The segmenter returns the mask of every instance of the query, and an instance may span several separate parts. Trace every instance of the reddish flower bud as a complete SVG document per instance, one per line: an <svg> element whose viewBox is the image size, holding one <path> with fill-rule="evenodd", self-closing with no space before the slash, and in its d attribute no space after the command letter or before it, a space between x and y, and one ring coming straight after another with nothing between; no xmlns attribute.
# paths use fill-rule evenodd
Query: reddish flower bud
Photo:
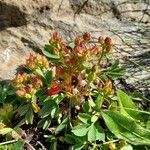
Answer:
<svg viewBox="0 0 150 150"><path fill-rule="evenodd" d="M105 40L105 44L108 46L112 46L112 41L110 37L106 37Z"/></svg>
<svg viewBox="0 0 150 150"><path fill-rule="evenodd" d="M33 89L33 85L31 84L27 84L25 87L25 89L27 93L31 93Z"/></svg>
<svg viewBox="0 0 150 150"><path fill-rule="evenodd" d="M104 42L104 37L100 36L98 39L98 41L100 44L104 44L105 40Z"/></svg>
<svg viewBox="0 0 150 150"><path fill-rule="evenodd" d="M74 65L75 63L76 65L77 61L75 58L71 58L70 60L70 64Z"/></svg>
<svg viewBox="0 0 150 150"><path fill-rule="evenodd" d="M60 75L64 74L64 69L61 67L57 66L56 69L56 75Z"/></svg>
<svg viewBox="0 0 150 150"><path fill-rule="evenodd" d="M59 40L61 37L59 33L58 32L54 32L52 36L54 40Z"/></svg>
<svg viewBox="0 0 150 150"><path fill-rule="evenodd" d="M80 45L80 46L82 49L83 50L87 50L87 47L85 43L83 41Z"/></svg>
<svg viewBox="0 0 150 150"><path fill-rule="evenodd" d="M60 93L61 92L60 83L59 81L54 81L52 84L52 86L49 90L48 88L47 95L50 96L55 95Z"/></svg>
<svg viewBox="0 0 150 150"><path fill-rule="evenodd" d="M77 46L81 44L81 39L78 37L77 37L74 42L76 46Z"/></svg>
<svg viewBox="0 0 150 150"><path fill-rule="evenodd" d="M25 89L20 89L16 91L16 94L21 97L24 97L26 93Z"/></svg>
<svg viewBox="0 0 150 150"><path fill-rule="evenodd" d="M99 51L98 50L98 48L96 44L92 46L91 50L95 52Z"/></svg>
<svg viewBox="0 0 150 150"><path fill-rule="evenodd" d="M12 84L18 86L16 85L21 84L27 80L28 76L26 73L24 73L20 72L19 74L18 72L15 78L15 79L12 80Z"/></svg>
<svg viewBox="0 0 150 150"><path fill-rule="evenodd" d="M43 84L41 78L38 76L36 76L32 78L31 81L34 87L37 89L41 87L42 87Z"/></svg>
<svg viewBox="0 0 150 150"><path fill-rule="evenodd" d="M61 43L62 42L62 38L60 34L58 32L54 32L52 35L52 36L49 41L49 43L60 42Z"/></svg>
<svg viewBox="0 0 150 150"><path fill-rule="evenodd" d="M112 48L112 41L110 37L106 37L105 41L106 47L106 52L110 52Z"/></svg>
<svg viewBox="0 0 150 150"><path fill-rule="evenodd" d="M77 51L77 53L82 54L83 51L82 48L83 47L77 46L75 47L75 51Z"/></svg>
<svg viewBox="0 0 150 150"><path fill-rule="evenodd" d="M42 69L43 68L49 68L49 63L47 59L46 58L46 57L39 55L40 54L33 56L35 55L30 54L29 59L26 60L26 65L29 69L33 70L39 67Z"/></svg>
<svg viewBox="0 0 150 150"><path fill-rule="evenodd" d="M69 51L69 53L73 51L73 49L69 46L65 46L64 50L66 50L64 51L68 53Z"/></svg>
<svg viewBox="0 0 150 150"><path fill-rule="evenodd" d="M90 34L86 32L86 33L83 34L83 38L85 41L89 41L91 39L91 35Z"/></svg>
<svg viewBox="0 0 150 150"><path fill-rule="evenodd" d="M47 91L47 95L50 96L54 95L59 94L61 90L60 89L59 87L56 87L52 88Z"/></svg>

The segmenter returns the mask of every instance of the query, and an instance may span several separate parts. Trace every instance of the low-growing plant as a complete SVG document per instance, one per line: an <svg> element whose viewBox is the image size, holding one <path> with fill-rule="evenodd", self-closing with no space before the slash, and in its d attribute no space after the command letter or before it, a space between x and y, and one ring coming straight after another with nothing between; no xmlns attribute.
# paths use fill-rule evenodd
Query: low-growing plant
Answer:
<svg viewBox="0 0 150 150"><path fill-rule="evenodd" d="M150 113L141 109L138 102L121 90L117 89L113 84L114 80L123 76L125 72L119 65L119 61L114 59L111 55L113 43L110 37L99 37L97 41L93 41L91 35L88 33L84 33L82 37L78 37L72 42L65 42L61 36L56 32L51 37L48 44L46 44L43 51L42 51L45 56L38 54L31 54L27 60L23 71L19 72L12 81L13 91L15 91L14 99L13 103L4 104L7 95L2 93L0 101L2 105L0 112L2 111L0 118L0 134L6 135L4 141L8 140L8 134L16 140L16 138L19 132L24 124L31 124L42 130L47 131L48 132L43 133L46 141L50 144L48 149L53 150L62 149L79 150L83 149L100 150L136 150L141 148L147 150L150 145L150 134L149 121ZM12 116L17 117L14 124L12 120ZM23 141L20 135L17 141ZM30 144L26 140L25 144ZM34 148L30 145L31 149Z"/></svg>

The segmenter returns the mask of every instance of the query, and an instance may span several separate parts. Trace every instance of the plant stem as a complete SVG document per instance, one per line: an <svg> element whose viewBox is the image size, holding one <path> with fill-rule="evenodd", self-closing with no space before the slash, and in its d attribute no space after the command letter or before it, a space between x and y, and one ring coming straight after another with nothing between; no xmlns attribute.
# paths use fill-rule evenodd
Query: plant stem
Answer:
<svg viewBox="0 0 150 150"><path fill-rule="evenodd" d="M104 145L117 142L120 140L113 140L111 141L105 142L101 145Z"/></svg>
<svg viewBox="0 0 150 150"><path fill-rule="evenodd" d="M11 144L17 142L19 140L12 140L8 141L0 143L0 146L8 144Z"/></svg>
<svg viewBox="0 0 150 150"><path fill-rule="evenodd" d="M37 150L27 141L24 142L29 146L31 150Z"/></svg>

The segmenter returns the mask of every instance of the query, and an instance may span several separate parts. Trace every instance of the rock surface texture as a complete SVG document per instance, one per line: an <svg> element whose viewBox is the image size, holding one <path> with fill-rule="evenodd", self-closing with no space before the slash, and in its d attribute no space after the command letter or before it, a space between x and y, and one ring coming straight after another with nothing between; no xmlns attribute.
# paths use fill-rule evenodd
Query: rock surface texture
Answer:
<svg viewBox="0 0 150 150"><path fill-rule="evenodd" d="M92 36L96 38L101 35L105 36L109 36L113 39L114 43L115 58L120 57L124 66L125 66L129 72L130 78L126 77L126 83L133 85L137 88L150 90L150 0L19 0L0 0L0 80L8 80L12 78L16 72L18 67L24 63L26 58L31 51L40 52L43 47L48 41L51 33L58 30L68 41L86 31L91 32Z"/></svg>

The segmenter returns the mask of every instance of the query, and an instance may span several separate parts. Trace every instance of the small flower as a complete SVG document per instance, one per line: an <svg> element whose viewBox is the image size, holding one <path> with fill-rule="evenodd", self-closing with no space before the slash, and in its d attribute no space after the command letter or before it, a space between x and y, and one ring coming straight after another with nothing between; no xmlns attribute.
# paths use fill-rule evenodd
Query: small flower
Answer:
<svg viewBox="0 0 150 150"><path fill-rule="evenodd" d="M12 80L12 84L18 86L16 85L21 84L27 81L28 77L28 75L27 74L23 72L23 74L21 71L19 74L18 72L15 78L15 79Z"/></svg>
<svg viewBox="0 0 150 150"><path fill-rule="evenodd" d="M23 88L19 89L16 91L16 94L20 97L24 97L26 94L26 90Z"/></svg>
<svg viewBox="0 0 150 150"><path fill-rule="evenodd" d="M83 38L85 41L89 41L91 39L91 35L87 32L83 34Z"/></svg>
<svg viewBox="0 0 150 150"><path fill-rule="evenodd" d="M104 42L104 37L100 36L98 39L98 41L100 44L104 44L105 40Z"/></svg>
<svg viewBox="0 0 150 150"><path fill-rule="evenodd" d="M24 89L26 90L26 93L31 93L29 94L33 93L34 89L32 84L27 84Z"/></svg>
<svg viewBox="0 0 150 150"><path fill-rule="evenodd" d="M35 69L36 65L35 63L36 59L36 58L37 57L32 54L31 53L29 57L26 61L26 66L32 70Z"/></svg>
<svg viewBox="0 0 150 150"><path fill-rule="evenodd" d="M31 78L31 82L33 86L37 89L38 89L43 86L43 84L41 78L38 76L34 76L36 77Z"/></svg>
<svg viewBox="0 0 150 150"><path fill-rule="evenodd" d="M38 68L42 68L40 69L47 68L45 69L49 68L49 63L47 59L45 59L47 58L38 54L36 55L30 54L29 58L26 60L26 65L29 69L34 70Z"/></svg>
<svg viewBox="0 0 150 150"><path fill-rule="evenodd" d="M105 39L105 43L108 47L108 45L111 46L112 46L112 41L110 37L106 37Z"/></svg>
<svg viewBox="0 0 150 150"><path fill-rule="evenodd" d="M77 62L78 61L74 58L71 58L69 62L70 64L75 65Z"/></svg>
<svg viewBox="0 0 150 150"><path fill-rule="evenodd" d="M112 48L112 41L110 37L106 37L105 39L106 51L106 52L110 52Z"/></svg>
<svg viewBox="0 0 150 150"><path fill-rule="evenodd" d="M78 55L81 56L84 54L87 49L87 47L85 43L80 43L80 45L79 46L75 46L75 48L74 48Z"/></svg>
<svg viewBox="0 0 150 150"><path fill-rule="evenodd" d="M35 94L37 90L34 88L32 84L28 84L24 85L20 85L17 90L16 93L19 97L23 97L28 98L26 97L30 98L29 97L31 98L33 94Z"/></svg>
<svg viewBox="0 0 150 150"><path fill-rule="evenodd" d="M54 32L52 35L51 39L49 41L50 44L55 48L59 50L63 48L65 48L65 43L62 38L62 37L58 32Z"/></svg>
<svg viewBox="0 0 150 150"><path fill-rule="evenodd" d="M56 75L59 75L57 76L63 75L65 71L63 70L65 69L59 66L57 66L56 69Z"/></svg>
<svg viewBox="0 0 150 150"><path fill-rule="evenodd" d="M91 49L93 52L97 52L99 49L95 43L91 48Z"/></svg>
<svg viewBox="0 0 150 150"><path fill-rule="evenodd" d="M75 38L75 41L74 42L76 46L79 46L81 43L82 42L80 38L79 37Z"/></svg>
<svg viewBox="0 0 150 150"><path fill-rule="evenodd" d="M83 52L82 47L78 46L76 46L75 49L76 52L80 54L84 53Z"/></svg>
<svg viewBox="0 0 150 150"><path fill-rule="evenodd" d="M52 35L51 40L50 38L50 43L53 42L58 42L62 41L62 37L61 36L58 32L54 32Z"/></svg>

